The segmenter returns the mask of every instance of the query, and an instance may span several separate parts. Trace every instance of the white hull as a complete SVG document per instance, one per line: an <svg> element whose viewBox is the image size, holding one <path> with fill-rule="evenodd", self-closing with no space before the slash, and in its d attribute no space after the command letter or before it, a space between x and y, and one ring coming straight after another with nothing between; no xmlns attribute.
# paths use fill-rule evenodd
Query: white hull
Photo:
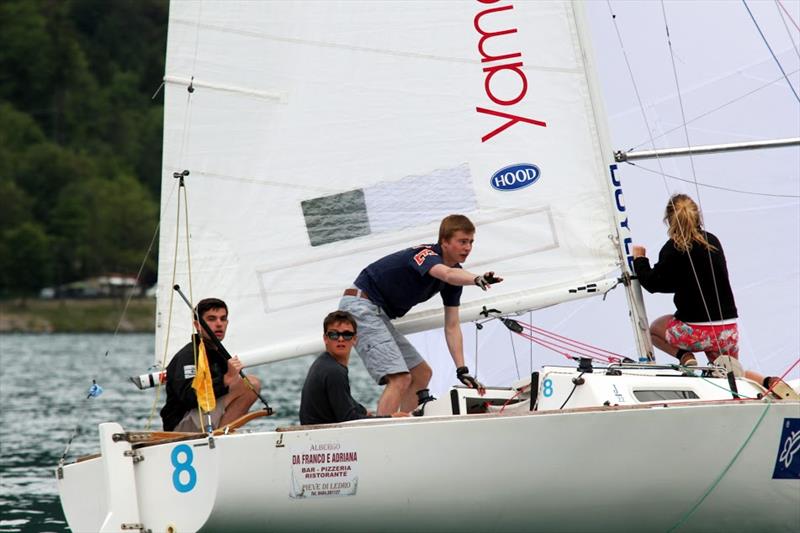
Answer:
<svg viewBox="0 0 800 533"><path fill-rule="evenodd" d="M800 531L800 479L773 479L785 419L800 417L800 402L722 401L587 408L555 412L532 412L367 421L311 429L300 427L272 432L233 434L215 438L213 450L205 439L143 447L136 451L144 459L131 466L130 457L121 461L134 473L136 498L116 507L133 519L118 514L106 521L108 509L103 457L65 466L59 488L66 517L73 531L100 531L121 531L122 523L139 523L151 531L327 531L398 531L402 530L471 531L667 531L684 521L679 531ZM356 451L357 459L348 463L354 468L340 480L357 486L353 495L300 497L291 457L309 451L312 444L339 444L341 451ZM176 490L172 455L177 446L191 446L197 483L185 493ZM710 493L688 518L693 506L713 487ZM108 423L106 431L121 432L123 428Z"/></svg>

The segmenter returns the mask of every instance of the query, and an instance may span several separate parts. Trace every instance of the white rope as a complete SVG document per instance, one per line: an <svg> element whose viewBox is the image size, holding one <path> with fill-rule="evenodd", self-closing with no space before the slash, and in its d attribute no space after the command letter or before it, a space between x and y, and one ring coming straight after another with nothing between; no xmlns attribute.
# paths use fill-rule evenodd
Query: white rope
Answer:
<svg viewBox="0 0 800 533"><path fill-rule="evenodd" d="M672 45L664 0L661 0L661 5L667 41L669 49L674 81L675 83L686 145L691 148L691 142L689 136L679 78L675 61L674 52ZM705 299L697 272L689 251L687 251L687 254L703 305L709 322L713 322L708 305ZM717 302L720 320L723 320L722 314L721 301L719 295L719 291L713 264L710 248L706 248L709 262L709 267L712 277L712 285L714 289ZM703 213L702 200L698 184L697 179L693 156L690 151L689 159L692 177L698 201L698 205L702 219ZM719 346L716 330L712 327L712 333L718 348ZM703 230L707 241L708 241L704 223ZM679 226L684 238L683 229Z"/></svg>
<svg viewBox="0 0 800 533"><path fill-rule="evenodd" d="M649 142L652 149L656 149L654 139L634 74L624 45L615 14L609 0L606 1L609 9L620 46L639 107L649 138ZM661 4L669 50L672 63L673 75L675 80L681 112L683 127L687 145L690 146L686 118L680 90L669 31L665 8L663 0ZM656 160L665 190L671 201L672 196L667 183L666 176L660 157L656 153ZM699 207L702 214L701 200L699 193L693 159L691 155L689 155L693 179L698 198ZM700 288L700 282L691 255L687 254L696 284ZM709 309L701 289L700 294L706 314L711 322ZM713 281L721 316L721 306L715 278ZM714 277L714 272L712 267L712 277ZM709 249L709 260L711 259ZM679 228L682 233L683 228ZM716 332L712 330L716 337Z"/></svg>

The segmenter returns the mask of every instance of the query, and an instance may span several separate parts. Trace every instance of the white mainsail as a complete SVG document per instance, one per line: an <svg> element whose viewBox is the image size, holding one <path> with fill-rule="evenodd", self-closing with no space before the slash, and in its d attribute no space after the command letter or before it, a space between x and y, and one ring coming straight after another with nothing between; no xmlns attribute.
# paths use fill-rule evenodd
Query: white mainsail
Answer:
<svg viewBox="0 0 800 533"><path fill-rule="evenodd" d="M178 253L175 281L188 291L190 275L193 300L215 295L228 301L237 327L230 348L250 364L310 353L320 347L319 323L364 266L395 249L435 241L440 218L455 211L469 216L478 226L476 247L465 267L475 271L496 270L507 279L488 294L466 288L462 302L464 318L474 317L484 304L508 312L544 306L587 294L587 284L612 277L600 290L608 290L620 265L608 172L609 148L600 145L605 127L592 99L592 74L584 55L574 5L569 2L423 2L417 3L303 2L176 2L171 5L168 45L157 346L161 358L167 326L171 322L168 356L187 338L190 316L184 305L169 307L176 240ZM176 225L177 180L171 175L186 170L192 272L187 259L183 221ZM441 303L434 299L409 314L407 331L439 326Z"/></svg>

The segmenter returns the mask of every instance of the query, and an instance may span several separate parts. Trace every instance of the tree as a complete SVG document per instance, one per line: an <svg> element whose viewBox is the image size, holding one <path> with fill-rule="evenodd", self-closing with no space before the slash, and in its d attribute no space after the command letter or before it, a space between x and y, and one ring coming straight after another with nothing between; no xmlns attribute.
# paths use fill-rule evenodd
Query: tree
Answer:
<svg viewBox="0 0 800 533"><path fill-rule="evenodd" d="M52 260L49 249L49 240L42 227L35 223L25 222L14 228L3 231L0 236L0 286L7 294L26 296L34 293L49 283L51 270Z"/></svg>
<svg viewBox="0 0 800 533"><path fill-rule="evenodd" d="M53 207L63 188L72 183L93 178L97 176L96 168L93 160L89 157L77 154L70 150L51 142L43 142L29 147L18 155L19 159L12 177L19 187L35 199L33 209L35 218L49 231L53 231L53 225L50 219Z"/></svg>
<svg viewBox="0 0 800 533"><path fill-rule="evenodd" d="M28 114L20 112L7 102L0 101L0 142L0 179L11 179L16 173L19 152L24 151L28 147L45 141L45 137L38 125Z"/></svg>
<svg viewBox="0 0 800 533"><path fill-rule="evenodd" d="M113 180L92 179L75 183L64 189L53 211L55 250L59 266L58 276L62 279L75 279L108 272L132 273L137 271L147 250L157 224L157 207L146 189L136 180L126 175ZM155 264L152 257L148 267L154 270Z"/></svg>
<svg viewBox="0 0 800 533"><path fill-rule="evenodd" d="M3 200L3 207L0 211L0 228L10 229L27 222L33 222L33 218L31 208L33 204L33 200L28 194L9 179L0 178L0 196Z"/></svg>

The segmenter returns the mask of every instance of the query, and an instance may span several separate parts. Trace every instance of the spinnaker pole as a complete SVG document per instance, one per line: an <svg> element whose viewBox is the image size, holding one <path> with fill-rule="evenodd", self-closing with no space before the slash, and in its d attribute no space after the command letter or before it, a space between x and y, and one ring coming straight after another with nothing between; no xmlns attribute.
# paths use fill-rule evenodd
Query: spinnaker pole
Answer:
<svg viewBox="0 0 800 533"><path fill-rule="evenodd" d="M667 157L676 157L725 152L776 148L794 146L800 146L800 137L762 141L708 145L697 146L681 148L673 148L639 151L615 151L614 156L616 162L625 162L643 159L649 159Z"/></svg>

